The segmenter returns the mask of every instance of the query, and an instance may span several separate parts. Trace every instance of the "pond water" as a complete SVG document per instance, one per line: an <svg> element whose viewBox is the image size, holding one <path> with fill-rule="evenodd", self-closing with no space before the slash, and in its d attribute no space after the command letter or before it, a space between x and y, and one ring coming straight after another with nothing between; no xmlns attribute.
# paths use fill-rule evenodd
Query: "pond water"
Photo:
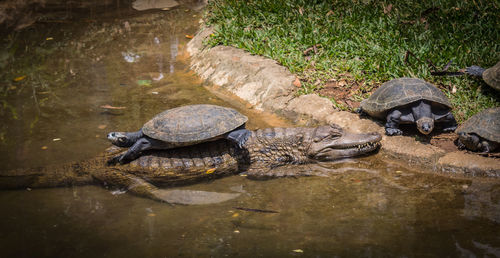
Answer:
<svg viewBox="0 0 500 258"><path fill-rule="evenodd" d="M328 164L299 166L295 169L320 171L323 176L288 178L257 181L238 175L181 187L185 189L241 193L240 197L218 204L190 206L165 204L127 194L121 194L96 186L0 191L0 257L92 257L251 256L452 256L500 256L500 182L486 179L464 179L435 175L426 171L411 170L373 155L357 159L348 159ZM244 103L203 86L202 81L189 70L185 45L196 31L201 14L186 4L173 10L136 12L124 4L108 8L105 13L79 11L67 19L57 20L54 15L22 31L3 35L0 107L0 171L56 164L91 158L110 145L105 139L106 132L117 130L136 130L152 116L166 109L188 104L207 103L233 107L250 117L248 128L253 129L274 126L291 126L287 121L249 109ZM237 208L266 209L278 213L266 213L243 210Z"/></svg>

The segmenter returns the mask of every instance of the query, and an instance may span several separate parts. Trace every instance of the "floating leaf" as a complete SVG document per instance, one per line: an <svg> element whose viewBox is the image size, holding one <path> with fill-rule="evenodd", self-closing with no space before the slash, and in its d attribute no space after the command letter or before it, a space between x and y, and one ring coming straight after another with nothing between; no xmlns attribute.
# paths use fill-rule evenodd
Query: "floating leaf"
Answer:
<svg viewBox="0 0 500 258"><path fill-rule="evenodd" d="M112 106L108 104L100 106L101 108L110 109L126 109L126 107L118 106L119 107Z"/></svg>
<svg viewBox="0 0 500 258"><path fill-rule="evenodd" d="M44 150L48 149L48 147L46 146L42 146L41 149Z"/></svg>
<svg viewBox="0 0 500 258"><path fill-rule="evenodd" d="M239 215L239 213L235 213L231 216L234 218L238 217Z"/></svg>
<svg viewBox="0 0 500 258"><path fill-rule="evenodd" d="M20 76L13 79L16 83L17 82L25 79L26 77L26 75L22 75L24 76Z"/></svg>
<svg viewBox="0 0 500 258"><path fill-rule="evenodd" d="M99 124L98 129L102 129L101 130L106 128L108 126L103 124L101 125L100 126Z"/></svg>
<svg viewBox="0 0 500 258"><path fill-rule="evenodd" d="M151 80L137 80L137 84L140 86L151 86L152 82Z"/></svg>
<svg viewBox="0 0 500 258"><path fill-rule="evenodd" d="M62 139L60 138L54 138L53 141L60 141Z"/></svg>
<svg viewBox="0 0 500 258"><path fill-rule="evenodd" d="M297 253L301 253L305 252L301 249L295 249L291 251L293 251L293 252Z"/></svg>
<svg viewBox="0 0 500 258"><path fill-rule="evenodd" d="M210 174L214 172L216 169L217 168L210 168L212 169L208 169L206 172L206 174Z"/></svg>
<svg viewBox="0 0 500 258"><path fill-rule="evenodd" d="M232 231L235 233L241 233L239 232L241 231L237 230Z"/></svg>
<svg viewBox="0 0 500 258"><path fill-rule="evenodd" d="M47 41L52 40L53 40L53 37L47 37L46 39Z"/></svg>
<svg viewBox="0 0 500 258"><path fill-rule="evenodd" d="M149 213L148 216L150 217L154 217L157 215L154 213Z"/></svg>

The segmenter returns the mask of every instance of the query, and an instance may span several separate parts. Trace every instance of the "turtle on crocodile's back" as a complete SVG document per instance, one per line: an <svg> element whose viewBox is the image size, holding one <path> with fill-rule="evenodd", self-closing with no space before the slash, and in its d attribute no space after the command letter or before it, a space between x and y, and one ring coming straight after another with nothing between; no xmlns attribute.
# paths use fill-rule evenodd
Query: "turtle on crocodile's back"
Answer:
<svg viewBox="0 0 500 258"><path fill-rule="evenodd" d="M451 105L447 98L441 91L431 84L420 79L412 78L397 78L383 84L367 99L361 102L360 111L377 118L386 120L385 129L387 135L401 135L402 131L398 128L400 124L416 124L418 130L423 134L428 134L432 132L435 122L443 125L443 131L453 131L457 125L455 118L451 112Z"/></svg>
<svg viewBox="0 0 500 258"><path fill-rule="evenodd" d="M459 148L463 149L463 147L472 151L489 152L494 151L500 147L500 107L487 109L471 117L457 129L458 138L456 142Z"/></svg>
<svg viewBox="0 0 500 258"><path fill-rule="evenodd" d="M207 203L234 198L236 193L220 193L202 194L201 198L198 193L184 192L176 191L174 196L172 190L157 188L160 186L190 183L204 179L244 172L252 177L297 176L301 173L294 170L278 168L288 165L312 163L368 154L379 149L381 137L378 133L358 134L348 133L336 124L311 128L271 128L253 131L248 131L248 137L241 148L225 140L219 140L173 149L145 151L142 155L128 164L120 165L109 165L108 160L117 154L116 151L108 152L93 159L69 164L42 168L9 171L0 173L0 189L54 187L74 184L79 185L100 182L126 189L133 194L164 202L190 204Z"/></svg>
<svg viewBox="0 0 500 258"><path fill-rule="evenodd" d="M232 141L241 146L244 142L249 130L244 129L244 125L248 118L232 108L222 107L214 105L202 104L184 106L167 110L157 115L152 119L144 124L141 130L134 132L112 132L108 134L107 138L115 145L119 147L130 147L126 153L116 157L112 162L126 163L137 158L141 152L151 149L167 149L192 145L203 142L224 138Z"/></svg>
<svg viewBox="0 0 500 258"><path fill-rule="evenodd" d="M480 77L490 86L495 89L495 90L500 91L500 60L496 65L490 68L486 69L474 65L466 68L466 72L467 74L475 76Z"/></svg>

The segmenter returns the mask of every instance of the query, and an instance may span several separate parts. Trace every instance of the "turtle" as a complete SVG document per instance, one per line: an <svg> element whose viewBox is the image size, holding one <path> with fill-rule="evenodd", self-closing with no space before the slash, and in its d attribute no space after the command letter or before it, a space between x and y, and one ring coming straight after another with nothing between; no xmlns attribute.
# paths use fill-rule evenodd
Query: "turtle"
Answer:
<svg viewBox="0 0 500 258"><path fill-rule="evenodd" d="M431 84L421 79L404 77L391 80L383 84L367 99L362 101L358 112L367 114L373 117L386 120L385 128L386 134L390 136L401 135L402 131L398 128L399 124L416 124L417 128L422 134L427 135L433 131L435 122L441 124L444 132L453 131L457 128L457 123L451 111L451 104L445 95L437 88Z"/></svg>
<svg viewBox="0 0 500 258"><path fill-rule="evenodd" d="M489 108L471 117L461 125L456 131L458 138L455 142L460 149L464 149L465 148L472 151L487 152L492 152L496 150L500 147L500 107L495 108Z"/></svg>
<svg viewBox="0 0 500 258"><path fill-rule="evenodd" d="M199 104L197 105L188 105L166 110L146 122L140 130L135 132L110 132L107 136L108 140L113 144L119 147L129 147L128 151L110 160L110 164L119 162L121 164L127 163L137 158L143 151L151 149L169 149L179 147L192 145L203 142L216 140L222 138L227 139L235 143L241 148L244 144L250 132L244 128L248 118L237 111L231 108L207 104Z"/></svg>
<svg viewBox="0 0 500 258"><path fill-rule="evenodd" d="M496 65L490 68L486 69L474 65L466 68L465 72L470 75L480 77L490 86L496 90L500 91L500 60Z"/></svg>

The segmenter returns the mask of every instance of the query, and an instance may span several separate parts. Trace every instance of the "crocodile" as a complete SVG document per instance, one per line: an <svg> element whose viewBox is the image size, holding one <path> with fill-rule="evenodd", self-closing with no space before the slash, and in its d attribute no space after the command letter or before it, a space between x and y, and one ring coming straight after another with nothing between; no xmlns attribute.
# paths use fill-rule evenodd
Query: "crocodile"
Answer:
<svg viewBox="0 0 500 258"><path fill-rule="evenodd" d="M205 179L217 178L245 171L249 177L257 178L279 176L296 176L293 170L280 171L278 168L283 166L328 161L368 154L377 150L380 146L381 136L377 133L356 134L347 132L336 124L316 127L272 128L250 131L242 148L225 139L172 149L146 151L137 159L122 165L108 162L118 153L126 151L113 146L95 158L83 161L37 168L12 170L0 173L0 189L38 188L101 183L125 189L131 194L159 201L188 204L199 202L191 200L197 198L202 202L214 198L231 199L236 194L216 195L199 192L186 192L164 189L159 187L191 183ZM198 197L201 193L205 197Z"/></svg>

